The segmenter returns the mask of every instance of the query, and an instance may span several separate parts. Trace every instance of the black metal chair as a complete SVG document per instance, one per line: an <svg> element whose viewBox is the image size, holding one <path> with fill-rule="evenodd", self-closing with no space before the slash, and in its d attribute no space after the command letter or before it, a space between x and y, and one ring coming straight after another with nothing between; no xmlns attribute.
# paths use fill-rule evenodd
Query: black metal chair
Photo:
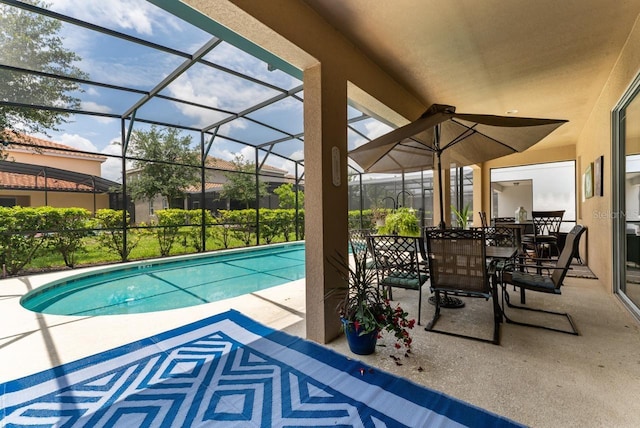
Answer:
<svg viewBox="0 0 640 428"><path fill-rule="evenodd" d="M436 295L434 317L424 330L460 337L499 344L499 326L501 319L497 294L490 282L490 277L486 261L486 238L483 227L468 230L458 229L428 230L426 234L430 268L431 284L431 289ZM442 330L438 330L434 328L440 316L440 293L450 293L458 296L473 297L480 297L487 300L492 299L494 324L493 336L491 340Z"/></svg>
<svg viewBox="0 0 640 428"><path fill-rule="evenodd" d="M369 247L370 244L368 238L371 234L371 230L367 229L351 229L349 232L349 243L353 257L356 261L362 263L362 259L366 261L366 268L370 269L375 267L373 257L373 253Z"/></svg>
<svg viewBox="0 0 640 428"><path fill-rule="evenodd" d="M524 234L522 237L523 250L528 253L532 254L537 258L542 258L546 256L548 258L559 255L558 244L558 236L565 210L556 210L554 211L532 211L532 217L534 225L533 234Z"/></svg>
<svg viewBox="0 0 640 428"><path fill-rule="evenodd" d="M422 286L428 281L429 276L420 266L418 256L420 252L421 238L392 235L370 235L369 240L373 251L375 264L378 275L378 283L380 287L387 287L389 299L393 299L392 287L418 290L418 324L421 323Z"/></svg>
<svg viewBox="0 0 640 428"><path fill-rule="evenodd" d="M482 211L478 212L480 219L482 228L483 227L488 227L486 212Z"/></svg>
<svg viewBox="0 0 640 428"><path fill-rule="evenodd" d="M515 217L496 217L492 219L491 224L494 226L500 226L506 224L511 224L515 223Z"/></svg>
<svg viewBox="0 0 640 428"><path fill-rule="evenodd" d="M552 259L556 264L549 266L542 263L551 259L536 260L537 264L526 264L522 265L514 264L506 265L504 270L499 274L503 292L502 305L504 318L509 323L534 327L576 335L579 334L570 315L565 312L558 312L524 306L518 306L510 303L507 286L511 285L520 289L559 295L565 278L573 258L578 252L580 238L587 228L581 225L576 225L567 235L565 246L557 259ZM571 331L530 323L515 321L507 316L506 307L517 309L522 309L566 317L571 327ZM541 270L550 272L549 274L539 273ZM536 273L531 273L529 269L534 269Z"/></svg>
<svg viewBox="0 0 640 428"><path fill-rule="evenodd" d="M499 225L497 226L488 226L484 228L487 246L510 246L520 248L521 244L521 228L516 225Z"/></svg>
<svg viewBox="0 0 640 428"><path fill-rule="evenodd" d="M522 243L521 239L522 228L516 224L502 224L504 225L492 226L485 228L485 233L487 246L497 246L514 247L518 249L517 253L511 261L500 260L496 260L492 267L496 271L504 269L505 262L515 263L513 262L524 263L525 255L522 250ZM525 303L525 293L524 289L521 289L521 303ZM488 260L488 264L494 261Z"/></svg>

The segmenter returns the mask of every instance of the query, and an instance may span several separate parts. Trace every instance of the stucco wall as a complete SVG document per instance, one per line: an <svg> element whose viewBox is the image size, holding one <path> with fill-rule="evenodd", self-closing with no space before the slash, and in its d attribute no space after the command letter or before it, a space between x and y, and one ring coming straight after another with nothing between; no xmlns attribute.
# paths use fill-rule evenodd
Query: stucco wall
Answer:
<svg viewBox="0 0 640 428"><path fill-rule="evenodd" d="M46 199L47 203L45 205L45 192L41 191L32 191L10 190L1 190L2 196L25 197L31 202L28 206L34 207L47 206L59 208L72 207L84 208L92 212L94 209L94 198L93 194L80 193L74 192L47 192ZM105 208L109 208L109 196L105 194L96 194L95 201L96 210Z"/></svg>
<svg viewBox="0 0 640 428"><path fill-rule="evenodd" d="M613 264L612 255L613 242L612 235L612 160L611 133L612 135L611 112L632 81L640 70L640 29L637 21L600 97L595 105L576 146L576 153L577 167L580 172L584 171L589 162L593 162L599 155L604 155L603 175L604 179L604 196L590 198L582 202L579 197L579 211L580 220L588 229L587 237L590 250L589 266L607 288L612 289L612 268Z"/></svg>
<svg viewBox="0 0 640 428"><path fill-rule="evenodd" d="M39 153L15 151L10 151L10 157L17 162L47 166L101 177L101 160L87 158L86 159L68 156L63 154Z"/></svg>

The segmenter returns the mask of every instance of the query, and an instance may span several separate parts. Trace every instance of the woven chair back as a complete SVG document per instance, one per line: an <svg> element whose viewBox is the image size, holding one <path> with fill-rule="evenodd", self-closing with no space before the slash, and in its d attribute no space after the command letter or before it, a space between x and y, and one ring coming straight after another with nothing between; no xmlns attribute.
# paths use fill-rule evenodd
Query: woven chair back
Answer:
<svg viewBox="0 0 640 428"><path fill-rule="evenodd" d="M556 288L559 288L562 284L570 266L573 258L577 256L579 248L579 242L582 235L586 229L583 225L575 225L567 235L564 247L556 263L556 268L562 268L560 269L554 269L551 278Z"/></svg>
<svg viewBox="0 0 640 428"><path fill-rule="evenodd" d="M419 288L419 285L414 287L412 281L419 279L420 272L418 263L419 245L420 238L416 237L409 237L394 235L372 235L370 238L371 245L375 256L376 267L387 274L397 278L407 279L407 283L412 285L408 288Z"/></svg>
<svg viewBox="0 0 640 428"><path fill-rule="evenodd" d="M565 211L563 210L558 210L554 211L532 211L532 217L534 225L534 233L537 235L557 235L559 231Z"/></svg>
<svg viewBox="0 0 640 428"><path fill-rule="evenodd" d="M519 247L521 243L521 228L516 225L503 225L501 226L496 226L484 227L487 246Z"/></svg>
<svg viewBox="0 0 640 428"><path fill-rule="evenodd" d="M446 291L479 294L490 296L491 292L487 271L486 256L486 238L483 228L467 229L447 229L426 231L431 280L431 288Z"/></svg>
<svg viewBox="0 0 640 428"><path fill-rule="evenodd" d="M349 242L352 253L356 262L361 262L367 259L369 251L368 244L368 238L372 232L367 229L351 229L349 232ZM373 257L373 254L370 255Z"/></svg>
<svg viewBox="0 0 640 428"><path fill-rule="evenodd" d="M506 224L511 224L515 223L515 217L497 217L492 219L492 225L497 226L503 225Z"/></svg>

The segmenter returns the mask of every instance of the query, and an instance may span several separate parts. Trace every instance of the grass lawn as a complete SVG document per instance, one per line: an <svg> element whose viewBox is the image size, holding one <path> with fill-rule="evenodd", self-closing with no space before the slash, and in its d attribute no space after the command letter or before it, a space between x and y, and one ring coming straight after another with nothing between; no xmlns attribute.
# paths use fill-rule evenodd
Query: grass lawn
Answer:
<svg viewBox="0 0 640 428"><path fill-rule="evenodd" d="M95 236L88 236L83 239L83 248L76 253L76 262L74 268L102 264L116 263L122 261L118 253L101 245ZM130 231L128 237L129 246L135 244L128 257L129 261L149 259L161 257L160 246L158 238L153 232ZM51 271L67 268L61 255L57 252L43 246L32 260L20 274ZM198 253L194 246L189 244L189 240L185 232L181 231L176 238L171 248L169 256ZM206 251L218 250L225 248L222 238L214 234L206 239ZM227 248L234 248L248 246L241 240L229 235L227 242ZM284 237L280 236L273 239L272 243L285 242ZM255 245L255 236L253 236L250 245Z"/></svg>

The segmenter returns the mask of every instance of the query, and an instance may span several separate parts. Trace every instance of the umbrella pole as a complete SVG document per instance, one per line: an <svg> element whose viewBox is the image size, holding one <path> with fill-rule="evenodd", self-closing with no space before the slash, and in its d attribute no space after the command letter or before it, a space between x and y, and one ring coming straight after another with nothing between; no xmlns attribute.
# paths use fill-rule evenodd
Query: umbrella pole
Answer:
<svg viewBox="0 0 640 428"><path fill-rule="evenodd" d="M441 167L441 152L439 149L437 152L437 159L438 179L439 205L440 218L439 227L441 229L446 229L446 223L444 220L443 194L442 172Z"/></svg>
<svg viewBox="0 0 640 428"><path fill-rule="evenodd" d="M444 219L443 192L441 157L442 150L440 148L440 125L438 124L435 128L434 146L436 151L437 160L438 184L440 220L439 224L439 228L443 230L446 229L446 223ZM449 296L446 291L442 296L439 297L439 306L445 308L461 308L465 306L465 304L460 298ZM433 305L436 305L437 294L429 298L428 302Z"/></svg>
<svg viewBox="0 0 640 428"><path fill-rule="evenodd" d="M434 141L434 147L436 152L437 158L438 187L439 199L439 208L440 216L439 229L446 229L446 223L444 220L443 193L442 173L441 160L441 155L442 151L440 148L440 124L435 126Z"/></svg>

